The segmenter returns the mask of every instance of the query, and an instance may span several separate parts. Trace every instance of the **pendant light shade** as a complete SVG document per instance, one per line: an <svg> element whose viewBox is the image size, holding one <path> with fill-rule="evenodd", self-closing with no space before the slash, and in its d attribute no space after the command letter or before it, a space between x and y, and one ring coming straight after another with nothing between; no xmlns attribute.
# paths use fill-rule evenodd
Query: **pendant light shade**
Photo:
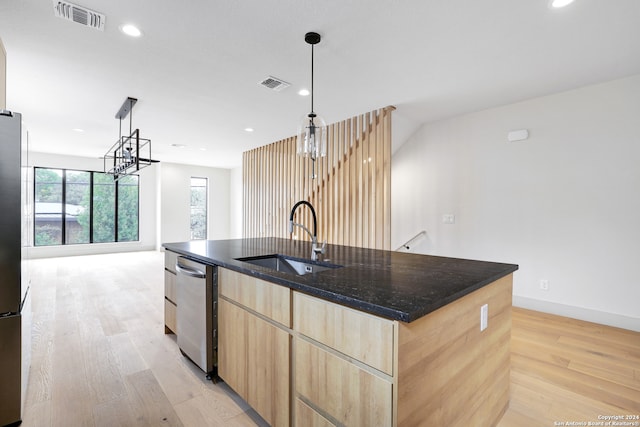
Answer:
<svg viewBox="0 0 640 427"><path fill-rule="evenodd" d="M297 141L297 154L302 156L309 157L313 160L327 155L327 140L326 121L320 116L313 113L303 117L298 128Z"/></svg>
<svg viewBox="0 0 640 427"><path fill-rule="evenodd" d="M309 157L312 161L312 178L316 178L315 169L315 159L327 156L327 132L325 120L314 112L314 46L321 41L321 37L318 33L310 32L305 35L305 41L311 45L311 112L302 119L298 127L297 138L297 154L305 157Z"/></svg>

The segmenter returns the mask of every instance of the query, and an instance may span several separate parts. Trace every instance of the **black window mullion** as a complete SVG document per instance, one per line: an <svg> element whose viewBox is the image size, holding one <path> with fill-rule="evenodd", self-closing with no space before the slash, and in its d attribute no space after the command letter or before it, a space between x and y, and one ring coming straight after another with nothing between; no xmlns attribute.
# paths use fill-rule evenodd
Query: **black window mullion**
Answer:
<svg viewBox="0 0 640 427"><path fill-rule="evenodd" d="M62 202L61 211L62 217L62 221L61 234L62 232L61 241L61 245L66 245L66 216L67 218L66 211L66 169L62 169L62 184L61 182Z"/></svg>
<svg viewBox="0 0 640 427"><path fill-rule="evenodd" d="M35 208L36 200L36 180L37 172L36 174L37 167L33 167L33 193L32 204L33 202L32 211L33 211L32 224L33 231L32 244L34 246L36 246L36 215L37 213Z"/></svg>
<svg viewBox="0 0 640 427"><path fill-rule="evenodd" d="M115 181L114 186L115 184L115 196L114 211L115 209L114 216L114 231L115 235L114 238L114 242L118 242L119 240L118 225L119 199L119 182L121 181Z"/></svg>
<svg viewBox="0 0 640 427"><path fill-rule="evenodd" d="M94 238L93 234L94 228L94 217L93 213L94 203L94 172L90 172L89 195L89 242L90 244L94 243Z"/></svg>

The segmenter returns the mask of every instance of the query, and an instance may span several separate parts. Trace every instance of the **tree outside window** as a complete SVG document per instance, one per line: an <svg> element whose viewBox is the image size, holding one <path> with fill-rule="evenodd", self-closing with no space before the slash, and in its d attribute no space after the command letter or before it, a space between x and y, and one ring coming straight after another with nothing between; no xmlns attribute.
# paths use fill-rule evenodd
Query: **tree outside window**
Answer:
<svg viewBox="0 0 640 427"><path fill-rule="evenodd" d="M129 241L139 241L139 180L137 175L129 175L119 179L117 190L118 207L117 224L118 236L117 240L120 242Z"/></svg>
<svg viewBox="0 0 640 427"><path fill-rule="evenodd" d="M34 223L35 231L35 237L34 241L36 246L58 245L62 244L63 192L62 193L63 179L62 181L63 171L60 169L46 169L36 168L34 176L35 178L35 211L34 209L35 219Z"/></svg>
<svg viewBox="0 0 640 427"><path fill-rule="evenodd" d="M65 175L65 244L73 244L90 243L89 226L89 211L91 176L91 172L66 170Z"/></svg>
<svg viewBox="0 0 640 427"><path fill-rule="evenodd" d="M200 178L192 177L191 180L190 226L191 234L191 240L207 239L207 178Z"/></svg>

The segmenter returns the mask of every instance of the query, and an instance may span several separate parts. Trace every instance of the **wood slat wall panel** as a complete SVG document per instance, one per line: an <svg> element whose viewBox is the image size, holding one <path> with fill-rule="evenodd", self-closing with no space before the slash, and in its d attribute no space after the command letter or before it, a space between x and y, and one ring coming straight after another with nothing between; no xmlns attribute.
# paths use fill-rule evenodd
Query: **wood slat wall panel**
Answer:
<svg viewBox="0 0 640 427"><path fill-rule="evenodd" d="M243 237L288 237L288 220L290 210L297 201L306 200L314 206L317 216L319 241L337 244L390 250L390 219L391 115L395 107L388 107L360 115L328 126L327 139L328 156L316 161L316 179L311 179L312 160L296 155L296 138L292 137L243 153L243 198L244 202ZM308 209L302 207L296 214L296 221L312 229L312 218ZM296 238L308 240L306 233L296 227L295 234Z"/></svg>

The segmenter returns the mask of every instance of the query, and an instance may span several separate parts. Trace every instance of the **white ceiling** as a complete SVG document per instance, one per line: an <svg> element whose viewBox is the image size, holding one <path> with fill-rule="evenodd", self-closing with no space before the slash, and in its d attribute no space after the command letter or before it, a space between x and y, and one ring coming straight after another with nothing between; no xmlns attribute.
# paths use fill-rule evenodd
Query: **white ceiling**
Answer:
<svg viewBox="0 0 640 427"><path fill-rule="evenodd" d="M310 85L310 47L304 41L304 33L317 30L324 39L315 49L315 109L329 123L389 105L395 105L394 145L400 144L422 123L640 73L640 0L579 0L561 11L548 8L548 0L276 0L201 0L181 1L157 0L77 0L73 2L106 15L104 33L54 16L50 0L1 0L0 5L0 36L8 53L7 108L22 113L34 150L100 158L119 136L116 113L128 95L139 100L133 111L133 127L141 129L141 136L152 140L154 159L227 168L241 165L241 152L294 135L300 118L310 111L310 98L298 96L297 90ZM257 83L271 74L292 84L282 92L270 91ZM136 23L145 35L135 40L118 31L123 23ZM185 144L187 148L177 149L170 144ZM247 126L256 129L252 134L244 131Z"/></svg>

